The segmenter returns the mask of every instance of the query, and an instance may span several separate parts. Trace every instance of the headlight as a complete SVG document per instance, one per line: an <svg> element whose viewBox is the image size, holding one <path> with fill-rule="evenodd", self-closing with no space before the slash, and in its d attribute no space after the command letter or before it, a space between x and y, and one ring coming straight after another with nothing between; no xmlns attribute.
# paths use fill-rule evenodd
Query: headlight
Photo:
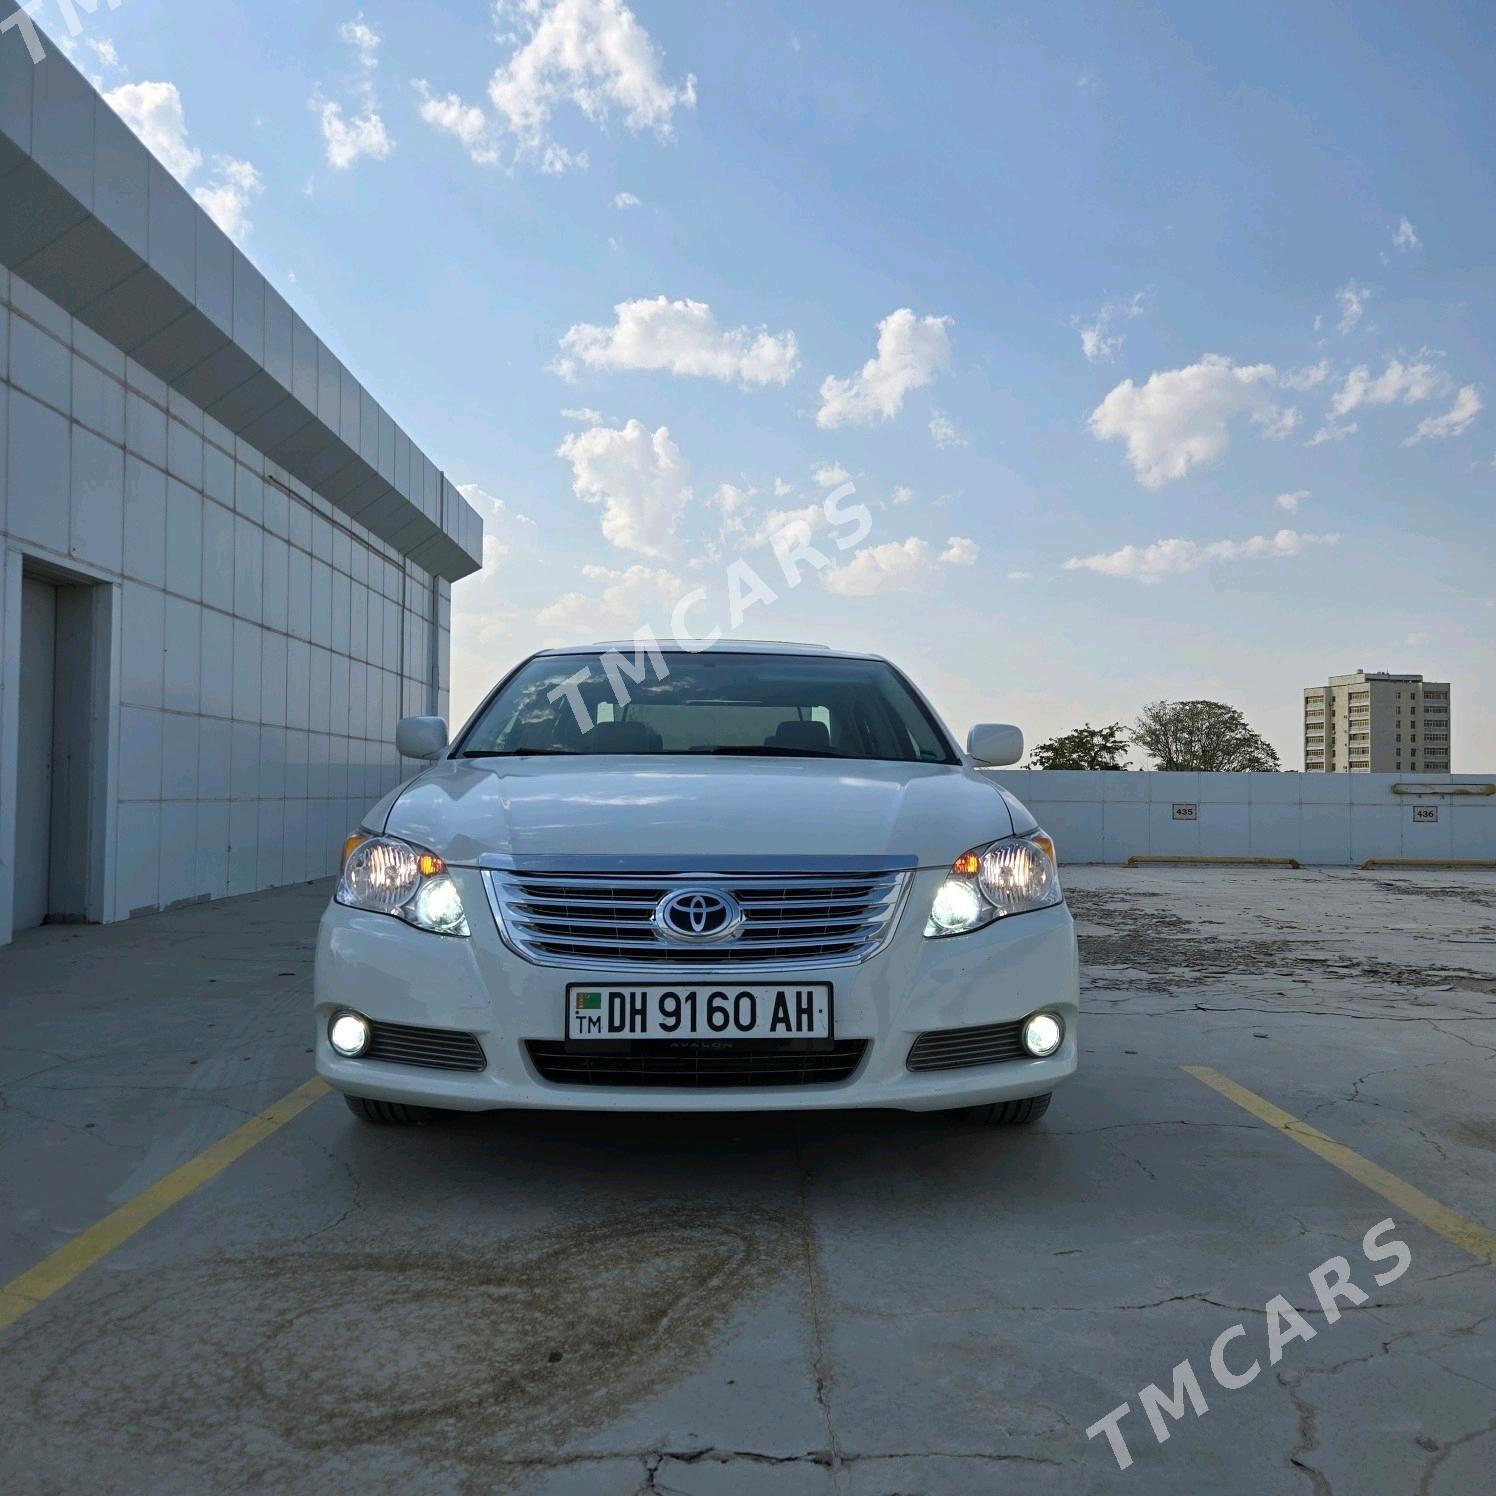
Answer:
<svg viewBox="0 0 1496 1496"><path fill-rule="evenodd" d="M1057 873L1053 841L1044 833L1035 831L1026 836L1007 838L975 848L958 857L934 896L925 931L926 937L940 937L965 933L983 927L1000 918L1059 904L1064 900Z"/></svg>
<svg viewBox="0 0 1496 1496"><path fill-rule="evenodd" d="M470 933L459 891L440 856L392 837L357 835L350 836L345 843L343 867L335 895L336 902L362 910L393 915L417 927L440 934L466 937Z"/></svg>

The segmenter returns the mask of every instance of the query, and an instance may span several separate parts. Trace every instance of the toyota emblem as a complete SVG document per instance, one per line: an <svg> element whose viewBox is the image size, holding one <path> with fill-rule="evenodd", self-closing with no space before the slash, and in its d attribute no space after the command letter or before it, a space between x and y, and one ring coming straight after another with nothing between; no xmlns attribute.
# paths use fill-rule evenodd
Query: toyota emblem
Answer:
<svg viewBox="0 0 1496 1496"><path fill-rule="evenodd" d="M676 890L661 899L654 912L653 921L656 930L662 937L676 942L705 943L725 940L736 934L744 919L744 910L730 893L712 888L689 887Z"/></svg>

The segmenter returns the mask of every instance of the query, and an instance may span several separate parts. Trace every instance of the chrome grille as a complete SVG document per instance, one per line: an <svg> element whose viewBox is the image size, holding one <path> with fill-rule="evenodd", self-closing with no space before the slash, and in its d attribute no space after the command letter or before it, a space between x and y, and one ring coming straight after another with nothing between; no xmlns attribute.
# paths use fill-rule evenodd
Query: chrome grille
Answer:
<svg viewBox="0 0 1496 1496"><path fill-rule="evenodd" d="M944 1070L991 1064L1028 1057L1021 1040L1022 1020L1012 1022L926 1032L917 1037L907 1057L907 1068L912 1071Z"/></svg>
<svg viewBox="0 0 1496 1496"><path fill-rule="evenodd" d="M859 962L876 953L890 935L908 883L900 870L799 873L708 874L584 873L491 869L482 873L494 914L504 939L523 957L540 964L585 968L625 969L802 967ZM651 920L657 905L667 894L685 887L709 887L730 893L743 908L744 920L733 938L710 944L677 944L659 936Z"/></svg>

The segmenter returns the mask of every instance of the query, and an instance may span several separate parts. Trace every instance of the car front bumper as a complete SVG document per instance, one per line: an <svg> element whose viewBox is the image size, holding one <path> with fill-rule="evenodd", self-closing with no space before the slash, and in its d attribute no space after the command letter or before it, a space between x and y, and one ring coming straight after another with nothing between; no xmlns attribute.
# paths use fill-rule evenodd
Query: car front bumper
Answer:
<svg viewBox="0 0 1496 1496"><path fill-rule="evenodd" d="M1078 967L1073 921L1065 905L1006 918L978 932L940 939L924 939L923 923L943 870L918 871L891 939L879 953L859 964L813 968L615 974L599 968L538 966L516 955L501 939L476 870L454 869L473 933L466 939L429 934L392 917L330 905L320 924L315 973L316 1071L338 1090L364 1097L458 1110L522 1107L651 1112L703 1112L861 1108L935 1110L1022 1098L1051 1091L1075 1073ZM847 1080L793 1086L679 1087L560 1084L541 1079L525 1050L525 1041L561 1039L567 983L662 982L694 985L823 981L833 984L836 1037L869 1041L862 1062ZM328 1020L348 1008L375 1021L458 1031L476 1036L487 1059L482 1071L456 1071L338 1056L327 1043ZM910 1071L905 1061L920 1033L1018 1021L1041 1008L1063 1017L1066 1037L1056 1054L946 1070Z"/></svg>

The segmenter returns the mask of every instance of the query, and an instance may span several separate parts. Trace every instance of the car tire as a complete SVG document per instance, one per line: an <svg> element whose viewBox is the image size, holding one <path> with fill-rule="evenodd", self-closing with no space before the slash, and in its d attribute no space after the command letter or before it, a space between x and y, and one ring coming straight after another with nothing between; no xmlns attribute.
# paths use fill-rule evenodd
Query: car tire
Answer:
<svg viewBox="0 0 1496 1496"><path fill-rule="evenodd" d="M1035 1122L1045 1114L1049 1107L1052 1097L1052 1092L1036 1096L962 1109L961 1118L975 1125L1026 1125Z"/></svg>
<svg viewBox="0 0 1496 1496"><path fill-rule="evenodd" d="M432 1121L437 1114L434 1109L421 1106L385 1101L345 1094L345 1100L350 1111L360 1120L369 1124L407 1126L424 1124Z"/></svg>

